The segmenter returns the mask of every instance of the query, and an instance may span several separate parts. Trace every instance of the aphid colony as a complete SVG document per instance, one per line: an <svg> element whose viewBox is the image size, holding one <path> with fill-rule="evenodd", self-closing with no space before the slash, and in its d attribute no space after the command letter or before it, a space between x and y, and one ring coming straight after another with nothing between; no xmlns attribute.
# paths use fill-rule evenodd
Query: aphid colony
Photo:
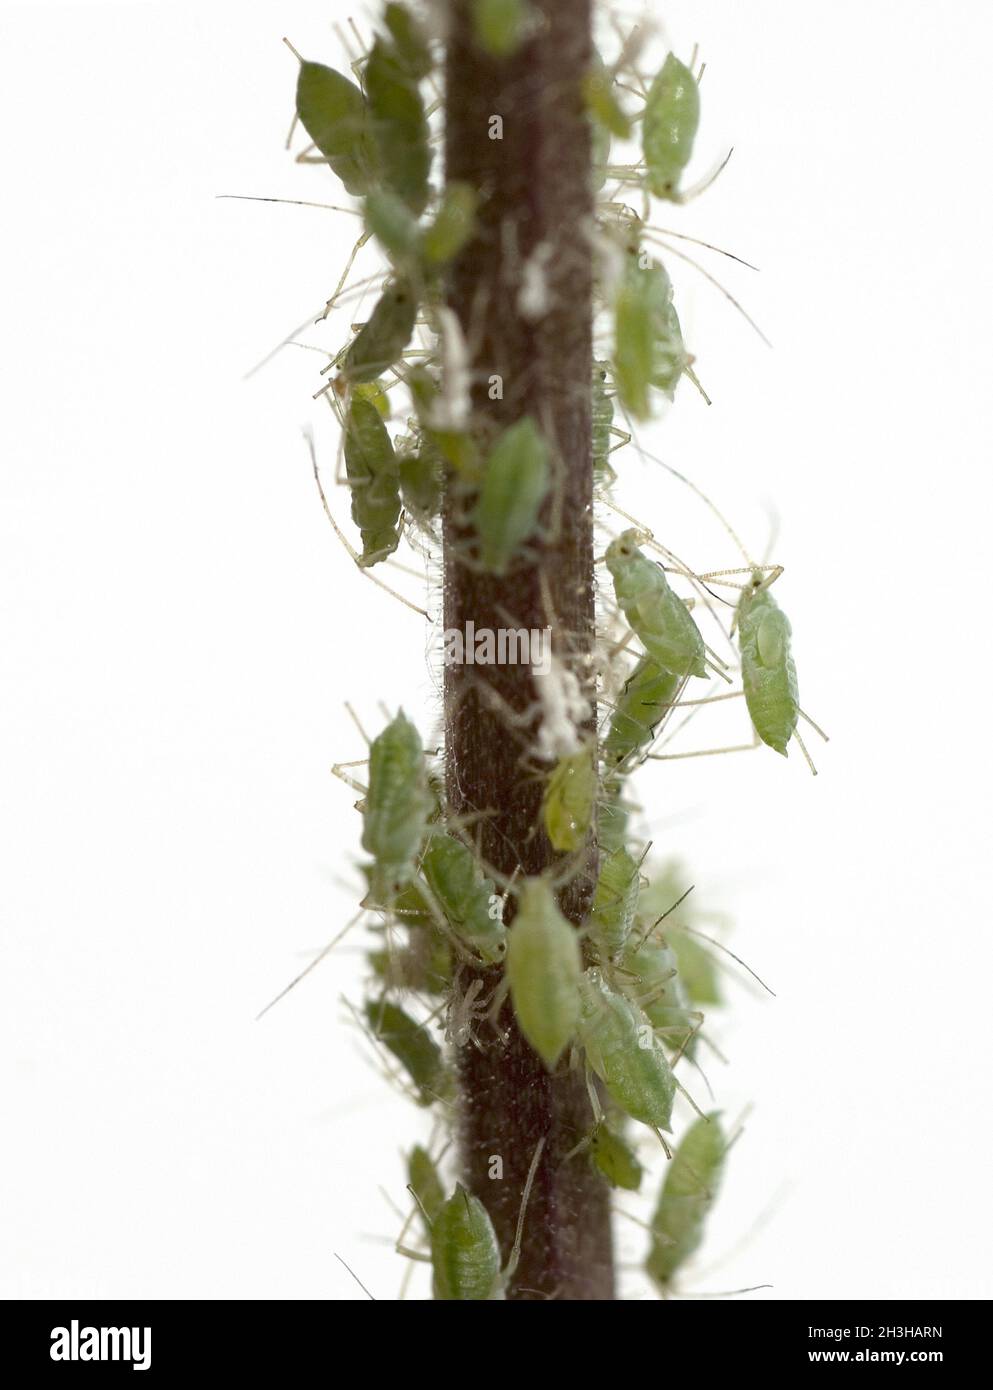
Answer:
<svg viewBox="0 0 993 1390"><path fill-rule="evenodd" d="M361 802L367 890L362 905L373 921L372 990L359 1021L394 1075L419 1104L449 1112L455 1095L452 1048L485 1047L498 1035L505 1004L549 1072L578 1067L586 1076L594 1121L568 1160L592 1164L615 1189L637 1191L643 1176L632 1125L654 1131L670 1159L654 1216L646 1271L663 1292L699 1243L727 1148L716 1113L695 1119L672 1156L669 1147L681 1060L694 1057L707 1009L720 1003L713 957L682 918L666 920L687 885L647 864L628 831L627 779L647 755L689 681L723 672L643 532L629 528L610 540L603 560L616 607L640 653L607 708L599 741L591 736L590 701L575 672L557 655L539 694L528 772L544 779L540 828L554 854L548 874L503 878L480 859L472 825L448 816L440 779L416 729L401 710L372 741ZM561 461L530 414L496 431L482 406L496 388L469 348L472 331L445 304L445 273L474 234L484 192L460 183L432 184L437 54L415 15L402 4L389 3L368 53L353 63L350 77L314 61L300 60L296 114L311 143L303 158L327 164L363 211L361 246L373 238L388 263L374 303L330 365L325 396L341 423L344 470L361 549L351 554L366 571L389 560L404 537L429 547L435 542L443 496L447 494L466 538L458 562L499 579L532 562L535 537L553 532ZM598 335L604 340L590 382L595 485L604 498L612 480L616 410L629 423L648 419L659 396L671 400L683 375L698 386L666 269L650 249L659 242L648 221L651 197L679 204L700 118L699 77L671 52L651 81L641 74L633 44L610 67L598 56L582 87L595 150ZM501 1298L518 1259L540 1144L524 1191L514 1250L505 1269L484 1201L460 1185L448 1196L435 1160L419 1145L409 1155L408 1182L430 1251L430 1260L436 1299ZM788 622L770 593L768 571L758 567L741 588L735 616L745 699L757 738L784 754L800 714ZM532 30L527 0L470 0L476 43L496 61L516 51ZM558 898L593 840L599 853L598 875L588 918L578 930L562 913ZM522 266L518 310L528 320L545 312L541 247ZM611 163L612 140L629 140L640 125L641 159L625 166ZM640 213L621 199L626 188L636 189Z"/></svg>

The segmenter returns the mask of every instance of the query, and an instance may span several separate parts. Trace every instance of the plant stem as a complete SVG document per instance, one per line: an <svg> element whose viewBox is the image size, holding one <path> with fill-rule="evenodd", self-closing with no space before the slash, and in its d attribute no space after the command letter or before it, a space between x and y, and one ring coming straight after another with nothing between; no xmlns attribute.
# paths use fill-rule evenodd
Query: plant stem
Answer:
<svg viewBox="0 0 993 1390"><path fill-rule="evenodd" d="M590 405L592 308L590 133L580 83L591 62L591 0L531 0L540 23L532 38L505 60L488 58L473 41L468 0L452 0L446 71L446 172L449 180L466 180L483 194L478 233L453 269L448 295L473 352L474 410L497 430L532 414L553 453L554 483L540 534L529 542L529 558L498 579L467 564L464 501L454 491L445 502L445 629L553 628L553 648L584 678L591 670L594 610ZM481 1029L480 1045L460 1049L460 1143L465 1182L486 1203L506 1259L511 1250L526 1172L539 1139L547 1140L527 1212L524 1247L508 1298L611 1299L614 1295L608 1191L584 1153L565 1157L589 1133L593 1120L582 1072L562 1064L552 1076L518 1032L509 1005L498 1020L505 1039ZM445 678L447 800L454 815L479 816L475 823L482 857L503 874L539 874L560 862L541 830L542 780L524 767L527 736L479 695L481 678L513 711L533 710L537 694L528 665L449 666ZM517 299L523 262L540 245L548 292L548 312L534 320L521 315ZM585 916L596 873L593 848L561 896L562 911L579 926ZM503 399L490 400L493 376L502 378ZM503 1179L491 1177L491 1159L502 1158ZM498 971L483 974L487 992L500 980ZM502 117L502 139L494 139L494 117Z"/></svg>

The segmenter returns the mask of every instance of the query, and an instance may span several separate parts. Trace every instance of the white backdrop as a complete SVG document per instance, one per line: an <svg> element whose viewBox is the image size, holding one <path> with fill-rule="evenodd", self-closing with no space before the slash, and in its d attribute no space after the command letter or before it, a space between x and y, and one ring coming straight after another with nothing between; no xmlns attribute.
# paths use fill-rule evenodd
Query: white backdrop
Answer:
<svg viewBox="0 0 993 1390"><path fill-rule="evenodd" d="M334 199L323 170L296 168L281 147L291 113L294 66L279 37L335 61L326 4L32 4L0 7L4 197L0 361L2 752L2 1292L9 1296L364 1297L333 1256L338 1251L380 1299L395 1296L403 1270L388 1246L400 1225L383 1194L404 1205L400 1152L426 1123L375 1074L341 999L356 998L362 958L348 942L259 1025L252 1015L352 914L359 824L329 765L362 753L343 701L376 723L378 700L436 719L424 627L355 573L319 511L299 428L313 418L326 463L336 448L329 415L309 402L320 358L291 349L246 385L241 374L330 293L351 239L353 219L311 209L216 201L219 192ZM770 353L692 269L670 264L712 408L685 391L647 441L714 496L758 552L774 506L805 705L832 733L816 778L769 753L655 766L643 779L658 845L687 857L700 893L735 919L730 942L777 990L773 1001L737 989L718 1035L731 1063L710 1076L727 1111L754 1105L690 1290L772 1283L768 1297L990 1297L989 894L988 584L991 296L988 67L993 15L973 3L671 1L663 17L680 52L698 41L707 60L699 168L734 144L734 159L706 199L671 213L670 225L731 247L763 267L760 276L709 259L774 340ZM630 455L622 470L637 515L702 567L737 563L724 535L680 486ZM642 1233L625 1222L625 1253L636 1259Z"/></svg>

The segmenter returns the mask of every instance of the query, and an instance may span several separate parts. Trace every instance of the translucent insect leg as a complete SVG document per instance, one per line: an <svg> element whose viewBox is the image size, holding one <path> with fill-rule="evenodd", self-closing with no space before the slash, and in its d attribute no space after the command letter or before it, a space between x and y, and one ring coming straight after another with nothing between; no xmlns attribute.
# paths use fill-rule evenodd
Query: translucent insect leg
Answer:
<svg viewBox="0 0 993 1390"><path fill-rule="evenodd" d="M820 727L814 720L801 709L799 709L799 714L820 736L825 742L829 742L830 738Z"/></svg>
<svg viewBox="0 0 993 1390"><path fill-rule="evenodd" d="M541 1136L536 1147L531 1162L523 1191L512 1251L502 1278L508 1282L513 1276L519 1262L526 1211L537 1170L545 1144L545 1136Z"/></svg>
<svg viewBox="0 0 993 1390"><path fill-rule="evenodd" d="M798 731L794 729L793 737L799 746L810 770L813 776L818 776L817 770L803 740Z"/></svg>
<svg viewBox="0 0 993 1390"><path fill-rule="evenodd" d="M255 1017L256 1023L323 961L337 943L350 931L363 915L361 909L346 925L289 984L284 987Z"/></svg>
<svg viewBox="0 0 993 1390"><path fill-rule="evenodd" d="M375 1298L341 1256L337 1252L333 1252L336 1258L343 1266L366 1295L372 1301L376 1301Z"/></svg>

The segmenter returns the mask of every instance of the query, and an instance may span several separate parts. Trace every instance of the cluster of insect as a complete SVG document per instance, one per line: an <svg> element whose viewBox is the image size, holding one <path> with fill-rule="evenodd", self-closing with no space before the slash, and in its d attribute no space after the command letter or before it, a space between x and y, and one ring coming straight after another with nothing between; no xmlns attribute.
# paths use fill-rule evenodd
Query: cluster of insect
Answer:
<svg viewBox="0 0 993 1390"><path fill-rule="evenodd" d="M587 1077L593 1121L568 1161L592 1164L615 1189L638 1190L643 1176L635 1125L655 1134L670 1161L652 1220L646 1270L663 1294L698 1246L730 1143L717 1113L702 1114L677 1076L707 1042L704 1011L721 1004L716 957L693 923L697 910L670 868L650 863L631 829L630 774L656 751L671 713L687 704L690 681L731 680L731 666L706 643L692 608L715 609L714 585L738 591L727 606L753 739L785 754L801 717L789 624L770 589L780 569L746 560L739 569L699 574L683 565L643 527L608 530L602 600L605 639L598 679L558 658L535 684L540 696L528 735L532 765L544 777L543 830L561 861L544 877L500 876L479 854L472 826L448 814L436 758L401 711L369 743L367 775L336 769L359 789L367 885L362 911L376 938L369 957L374 985L359 1021L395 1080L420 1104L450 1115L454 1098L453 1053L495 1037L508 998L519 1028L549 1071L577 1066ZM347 540L321 487L327 515L362 571L390 565L402 539L425 554L436 553L443 497L460 518L467 541L457 562L496 576L530 562L529 543L554 521L557 463L538 420L528 416L497 433L473 401L501 384L477 379L464 327L445 303L445 272L473 236L483 193L464 183L432 183L439 100L436 38L410 7L389 2L370 47L350 38L350 74L300 57L296 115L310 142L299 158L327 165L361 207L363 230L324 317L374 289L374 304L326 366L322 394L340 422L344 470L359 546ZM700 190L683 186L700 120L700 70L670 52L655 75L641 72L642 35L633 35L610 65L598 56L582 87L593 138L596 217L589 230L597 265L597 355L590 384L595 490L611 516L612 455L636 427L685 380L702 393L657 246L688 257L649 222L653 199L682 204ZM431 1264L436 1299L502 1298L520 1253L530 1181L524 1193L514 1252L505 1268L483 1199L459 1186L448 1196L437 1158L418 1145L409 1156L409 1186L428 1249L413 1249L402 1234L397 1248ZM525 0L472 0L476 42L492 58L506 58L531 37L533 17ZM556 896L593 836L599 848L599 876L588 921L578 931L561 912ZM542 256L535 252L520 269L518 312L536 319L548 309ZM349 283L355 257L372 240L381 252L375 276ZM678 1095L697 1113L674 1153L668 1142ZM612 163L612 142L634 143L640 134L640 158ZM594 699L601 715L598 740L586 734ZM669 580L685 580L695 597L682 599Z"/></svg>

